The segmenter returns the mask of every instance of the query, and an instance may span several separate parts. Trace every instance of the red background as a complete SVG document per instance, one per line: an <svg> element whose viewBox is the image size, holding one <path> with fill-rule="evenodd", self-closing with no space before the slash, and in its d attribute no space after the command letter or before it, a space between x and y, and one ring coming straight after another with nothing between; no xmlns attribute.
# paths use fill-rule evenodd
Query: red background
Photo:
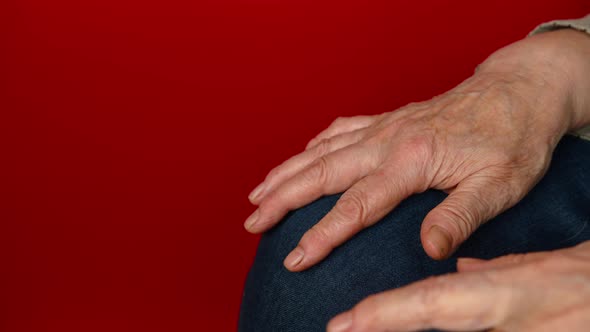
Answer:
<svg viewBox="0 0 590 332"><path fill-rule="evenodd" d="M254 254L257 238L244 232L242 222L253 209L245 197L271 167L302 149L307 141L339 115L380 113L442 92L461 81L493 50L525 35L538 23L549 19L581 16L590 10L588 1L480 1L206 0L137 1L133 0L56 0L50 1L2 0L0 10L0 331L235 331L243 281Z"/></svg>

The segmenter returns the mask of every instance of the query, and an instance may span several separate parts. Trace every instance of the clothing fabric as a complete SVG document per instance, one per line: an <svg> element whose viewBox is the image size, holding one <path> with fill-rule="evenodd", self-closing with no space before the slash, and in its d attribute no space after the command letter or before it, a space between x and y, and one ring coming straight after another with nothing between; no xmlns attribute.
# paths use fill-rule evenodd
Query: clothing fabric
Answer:
<svg viewBox="0 0 590 332"><path fill-rule="evenodd" d="M590 14L582 18L576 19L555 20L543 23L538 26L532 31L528 35L533 35L544 32L552 31L565 28L570 28L585 32L590 34Z"/></svg>
<svg viewBox="0 0 590 332"><path fill-rule="evenodd" d="M540 33L562 29L567 28L575 29L589 34L590 39L590 14L584 17L579 19L555 20L541 24L528 34L531 36ZM590 141L590 125L572 133Z"/></svg>
<svg viewBox="0 0 590 332"><path fill-rule="evenodd" d="M567 134L557 146L552 163L546 175L521 202L479 228L458 250L449 260L434 261L425 254L420 241L420 226L425 215L446 197L446 193L431 190L408 198L375 225L364 230L336 249L323 261L306 271L294 273L285 269L282 263L287 254L296 246L302 235L332 209L340 195L327 196L290 213L276 226L262 236L254 262L246 280L239 319L239 332L292 331L325 331L327 322L335 315L350 308L369 295L395 288L432 276L456 271L456 257L492 258L507 254L558 249L575 245L590 239L590 142Z"/></svg>
<svg viewBox="0 0 590 332"><path fill-rule="evenodd" d="M443 192L432 190L408 198L375 225L361 232L332 252L326 259L306 271L295 273L286 270L282 263L287 254L296 246L302 235L332 209L340 195L327 196L290 213L274 228L262 235L254 262L245 282L238 326L240 332L291 331L324 331L329 319L350 308L369 295L403 286L430 276L456 272L456 257L472 257L488 259L508 254L559 249L575 245L590 239L590 125L572 135L566 135L557 146L552 163L546 175L521 202L479 228L457 251L449 260L435 262L425 254L420 241L420 225L426 214L447 196ZM590 15L580 19L551 21L538 26L529 35L565 28L572 28L590 34Z"/></svg>

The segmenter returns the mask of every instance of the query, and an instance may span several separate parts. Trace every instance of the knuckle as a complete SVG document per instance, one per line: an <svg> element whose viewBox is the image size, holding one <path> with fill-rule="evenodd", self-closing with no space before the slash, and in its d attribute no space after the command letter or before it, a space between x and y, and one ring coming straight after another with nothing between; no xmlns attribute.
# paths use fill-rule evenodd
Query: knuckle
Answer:
<svg viewBox="0 0 590 332"><path fill-rule="evenodd" d="M310 181L318 183L321 185L327 184L329 179L329 164L327 158L324 156L320 156L316 161L311 164L307 172L307 175Z"/></svg>
<svg viewBox="0 0 590 332"><path fill-rule="evenodd" d="M365 195L357 191L350 191L345 192L337 203L336 208L339 213L345 217L344 220L353 223L357 223L360 227L364 228L369 226L367 216L367 205Z"/></svg>
<svg viewBox="0 0 590 332"><path fill-rule="evenodd" d="M264 203L259 206L260 214L261 217L257 223L260 227L264 227L269 226L276 224L284 214L288 213L291 208L287 202L285 202L284 198L274 193L272 193L268 199L264 201Z"/></svg>
<svg viewBox="0 0 590 332"><path fill-rule="evenodd" d="M474 186L469 184L459 191L455 191L452 196L441 205L443 214L456 226L460 228L462 235L469 235L482 224L505 209L509 207L506 203L508 199L509 193L502 193L501 186L496 186L487 182L482 182Z"/></svg>
<svg viewBox="0 0 590 332"><path fill-rule="evenodd" d="M403 125L404 121L400 119L390 119L383 123L378 127L376 129L373 134L369 139L378 143L382 142L384 140L391 140L391 138L396 136L400 132Z"/></svg>
<svg viewBox="0 0 590 332"><path fill-rule="evenodd" d="M331 243L329 234L326 228L319 226L316 224L309 229L301 239L302 246L306 247L305 243L315 248L327 246L331 248Z"/></svg>
<svg viewBox="0 0 590 332"><path fill-rule="evenodd" d="M419 135L406 138L404 142L400 148L403 154L410 157L420 161L427 160L430 158L433 145L433 138L429 135Z"/></svg>
<svg viewBox="0 0 590 332"><path fill-rule="evenodd" d="M514 205L524 198L529 191L522 181L519 181L513 177L507 177L505 178L495 178L488 182L483 182L481 186L480 193L486 193L488 197L494 197L494 199L489 199L485 204L480 202L480 208L484 211L483 217L491 217Z"/></svg>
<svg viewBox="0 0 590 332"><path fill-rule="evenodd" d="M429 308L438 303L440 296L447 287L448 283L443 282L441 278L434 277L430 277L424 281L420 290L417 294L419 302L423 308Z"/></svg>
<svg viewBox="0 0 590 332"><path fill-rule="evenodd" d="M446 282L444 277L431 277L425 280L424 280L421 286L416 293L416 317L421 325L428 325L433 316L433 313L440 310L441 301L445 301L442 299L451 293L448 293L453 291L452 283Z"/></svg>
<svg viewBox="0 0 590 332"><path fill-rule="evenodd" d="M449 226L456 228L455 231L457 231L463 238L467 238L476 229L475 221L479 220L479 216L478 212L471 209L467 208L460 204L452 202L450 202L440 207L441 213L450 221Z"/></svg>
<svg viewBox="0 0 590 332"><path fill-rule="evenodd" d="M315 153L318 157L322 156L330 152L331 152L332 143L332 139L322 139L314 146Z"/></svg>

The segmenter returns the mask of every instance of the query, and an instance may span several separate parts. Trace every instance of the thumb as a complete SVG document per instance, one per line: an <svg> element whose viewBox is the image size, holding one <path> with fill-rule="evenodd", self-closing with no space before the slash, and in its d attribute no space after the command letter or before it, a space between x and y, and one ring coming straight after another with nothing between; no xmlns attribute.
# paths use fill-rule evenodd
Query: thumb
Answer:
<svg viewBox="0 0 590 332"><path fill-rule="evenodd" d="M511 205L509 196L504 188L506 184L489 183L493 181L477 179L466 179L457 186L445 200L427 214L422 224L421 231L421 242L427 254L434 259L446 259L482 224L500 213Z"/></svg>

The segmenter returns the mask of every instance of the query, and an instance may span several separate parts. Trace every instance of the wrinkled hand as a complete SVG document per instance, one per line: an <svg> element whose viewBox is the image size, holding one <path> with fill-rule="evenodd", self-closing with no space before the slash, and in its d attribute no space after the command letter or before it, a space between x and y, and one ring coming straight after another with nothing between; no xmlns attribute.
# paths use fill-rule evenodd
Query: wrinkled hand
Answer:
<svg viewBox="0 0 590 332"><path fill-rule="evenodd" d="M332 319L328 325L328 332L397 331L415 331L433 328L457 331L478 331L487 330L508 332L513 331L526 332L561 331L576 332L587 331L590 324L590 240L575 247L549 252L543 252L520 255L510 255L487 261L475 259L459 259L456 273L428 279L397 289L370 296L348 311Z"/></svg>
<svg viewBox="0 0 590 332"><path fill-rule="evenodd" d="M285 259L285 266L294 272L306 269L326 257L333 249L363 229L377 222L408 196L433 188L446 191L450 195L426 216L421 229L422 244L428 255L436 259L446 258L482 224L518 202L545 173L555 146L564 133L583 122L572 112L571 75L562 64L552 60L550 52L532 52L550 41L551 36L562 32L552 32L520 41L497 52L485 61L473 76L449 92L424 102L410 104L396 111L373 116L362 116L338 119L309 143L305 151L291 158L271 171L263 182L248 197L258 208L245 223L245 228L254 233L264 232L277 223L289 211L303 206L324 195L344 192L332 210L302 237L299 244Z"/></svg>

